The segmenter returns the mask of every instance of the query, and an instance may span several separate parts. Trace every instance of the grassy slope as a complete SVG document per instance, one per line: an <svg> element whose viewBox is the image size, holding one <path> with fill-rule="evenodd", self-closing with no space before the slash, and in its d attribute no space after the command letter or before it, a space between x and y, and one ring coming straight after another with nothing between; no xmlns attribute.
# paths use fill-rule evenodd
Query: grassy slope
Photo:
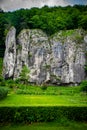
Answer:
<svg viewBox="0 0 87 130"><path fill-rule="evenodd" d="M10 125L6 126L0 127L0 130L87 130L87 124L85 123L70 122L64 123L62 121L61 125L60 123L56 123L53 122L49 123L40 123L28 125L25 125L21 126L23 125L19 126L16 125L14 126L15 125L11 126Z"/></svg>

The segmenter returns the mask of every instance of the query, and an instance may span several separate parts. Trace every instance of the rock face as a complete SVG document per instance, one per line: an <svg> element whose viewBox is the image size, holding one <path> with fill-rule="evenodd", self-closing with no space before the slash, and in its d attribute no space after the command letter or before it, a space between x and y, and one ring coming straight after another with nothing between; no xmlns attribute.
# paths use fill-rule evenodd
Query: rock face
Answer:
<svg viewBox="0 0 87 130"><path fill-rule="evenodd" d="M19 77L22 69L25 64L30 70L30 82L38 84L42 84L43 82L57 84L77 84L79 83L86 78L86 74L84 68L86 64L86 57L85 53L87 50L87 37L84 31L83 30L79 30L61 31L50 37L49 37L42 31L37 29L33 30L26 29L22 30L18 36L16 38L16 30L13 26L8 33L6 39L6 47L4 59L3 72L4 78L9 78L13 77L15 79Z"/></svg>
<svg viewBox="0 0 87 130"><path fill-rule="evenodd" d="M4 59L3 72L4 77L7 78L12 78L13 76L15 66L16 56L16 30L13 26L8 33L6 38L6 42L5 43L6 47Z"/></svg>

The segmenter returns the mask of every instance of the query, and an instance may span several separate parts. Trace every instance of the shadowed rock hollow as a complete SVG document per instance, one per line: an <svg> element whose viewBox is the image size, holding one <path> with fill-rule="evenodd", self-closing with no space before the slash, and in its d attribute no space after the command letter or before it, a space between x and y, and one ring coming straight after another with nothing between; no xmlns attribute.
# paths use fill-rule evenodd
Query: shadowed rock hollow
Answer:
<svg viewBox="0 0 87 130"><path fill-rule="evenodd" d="M21 71L23 66L26 65L30 70L30 82L40 84L44 82L47 82L53 84L74 84L74 85L78 84L87 77L84 68L86 64L86 56L87 40L87 36L84 30L77 29L77 30L60 31L52 36L48 37L43 31L36 29L32 30L28 29L25 29L20 32L18 36L16 36L16 30L13 26L9 31L6 38L6 48L4 57L3 70L3 74L4 78L11 78L15 79L19 77Z"/></svg>

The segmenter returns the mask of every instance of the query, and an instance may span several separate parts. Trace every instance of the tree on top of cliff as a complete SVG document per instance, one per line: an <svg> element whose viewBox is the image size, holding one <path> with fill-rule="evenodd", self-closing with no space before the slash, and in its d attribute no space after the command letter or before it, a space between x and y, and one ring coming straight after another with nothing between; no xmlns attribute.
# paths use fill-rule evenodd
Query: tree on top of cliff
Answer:
<svg viewBox="0 0 87 130"><path fill-rule="evenodd" d="M17 30L17 34L19 34L20 30L28 28L33 29L37 28L42 29L45 33L46 31L47 35L51 35L59 31L59 30L63 30L76 29L80 27L86 29L87 29L87 6L76 5L72 7L71 6L63 7L50 7L46 6L42 8L36 8L26 9L22 9L12 12L3 12L1 9L0 16L0 45L3 44L4 44L5 39L5 35L7 31L4 30L6 30L10 27L8 26L14 26Z"/></svg>

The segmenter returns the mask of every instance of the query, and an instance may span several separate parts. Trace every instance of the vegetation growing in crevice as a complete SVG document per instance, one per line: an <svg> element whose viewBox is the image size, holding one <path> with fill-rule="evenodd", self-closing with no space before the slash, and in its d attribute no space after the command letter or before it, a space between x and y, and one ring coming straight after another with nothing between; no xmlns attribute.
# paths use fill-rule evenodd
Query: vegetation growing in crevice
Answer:
<svg viewBox="0 0 87 130"><path fill-rule="evenodd" d="M18 44L17 46L17 50L20 50L21 52L22 48L22 45Z"/></svg>
<svg viewBox="0 0 87 130"><path fill-rule="evenodd" d="M21 71L19 79L21 83L26 84L28 84L29 80L29 75L30 71L28 67L25 65L24 65Z"/></svg>
<svg viewBox="0 0 87 130"><path fill-rule="evenodd" d="M49 64L45 64L43 67L48 70L50 69L51 65Z"/></svg>

